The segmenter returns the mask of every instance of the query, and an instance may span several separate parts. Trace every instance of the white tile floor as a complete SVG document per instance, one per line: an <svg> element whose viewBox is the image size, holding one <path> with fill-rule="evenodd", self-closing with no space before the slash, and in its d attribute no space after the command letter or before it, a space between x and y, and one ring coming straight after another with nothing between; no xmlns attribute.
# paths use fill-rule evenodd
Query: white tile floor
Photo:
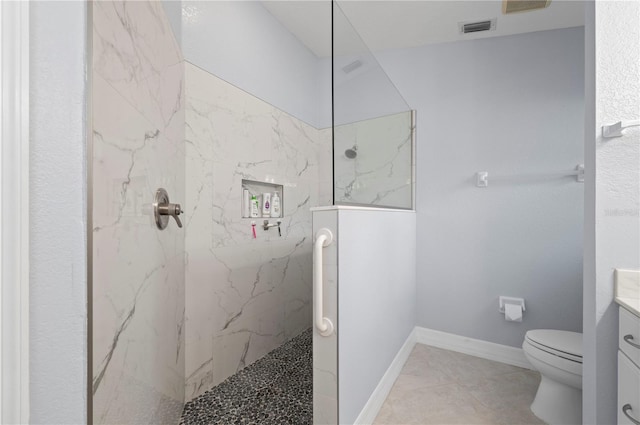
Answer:
<svg viewBox="0 0 640 425"><path fill-rule="evenodd" d="M537 372L450 351L418 344L417 343L374 423L378 425L425 424L503 424L508 425L545 424L529 410L534 398L540 378Z"/></svg>

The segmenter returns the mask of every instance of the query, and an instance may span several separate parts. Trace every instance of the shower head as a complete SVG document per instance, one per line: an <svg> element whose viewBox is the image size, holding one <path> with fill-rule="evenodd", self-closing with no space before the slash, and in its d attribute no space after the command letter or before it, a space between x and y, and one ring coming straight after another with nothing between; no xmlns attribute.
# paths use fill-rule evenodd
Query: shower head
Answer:
<svg viewBox="0 0 640 425"><path fill-rule="evenodd" d="M355 144L352 148L345 150L345 154L346 158L351 159L352 159L356 158L357 154L357 147Z"/></svg>

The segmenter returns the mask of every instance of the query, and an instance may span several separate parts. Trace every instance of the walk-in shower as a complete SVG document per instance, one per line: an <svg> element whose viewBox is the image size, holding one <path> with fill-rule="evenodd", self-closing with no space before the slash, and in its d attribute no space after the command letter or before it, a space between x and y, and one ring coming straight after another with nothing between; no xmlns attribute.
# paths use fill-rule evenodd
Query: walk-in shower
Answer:
<svg viewBox="0 0 640 425"><path fill-rule="evenodd" d="M312 422L311 342L312 312L312 208L340 205L411 209L413 205L413 115L337 5L326 2L195 2L165 3L152 0L136 2L95 1L89 9L91 73L91 158L91 270L90 423L178 423L186 402L189 413L208 405L213 413L206 420L215 423L261 414L260 407L287 401L286 415L296 415L299 424ZM286 16L303 18L323 16L324 45L313 49L291 33ZM282 418L265 407L266 423L282 423ZM276 217L266 204L276 200L282 208ZM153 213L156 193L155 209L165 213L158 228ZM260 203L256 211L244 207L247 201ZM202 416L184 415L185 424ZM228 39L238 41L231 49ZM291 386L292 378L302 385Z"/></svg>

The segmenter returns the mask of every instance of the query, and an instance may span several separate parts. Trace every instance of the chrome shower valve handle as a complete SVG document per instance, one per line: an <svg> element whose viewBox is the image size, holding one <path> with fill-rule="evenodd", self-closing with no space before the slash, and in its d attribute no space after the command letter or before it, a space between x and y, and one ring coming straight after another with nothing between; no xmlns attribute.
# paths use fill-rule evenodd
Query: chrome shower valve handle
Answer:
<svg viewBox="0 0 640 425"><path fill-rule="evenodd" d="M182 224L178 216L183 212L181 208L180 204L166 203L168 204L159 204L157 208L160 215L163 216L169 216L173 217L176 221L178 227L182 228Z"/></svg>
<svg viewBox="0 0 640 425"><path fill-rule="evenodd" d="M155 221L158 228L161 230L165 229L168 225L169 217L173 217L175 220L179 228L183 227L178 215L184 213L180 204L176 204L170 203L167 191L163 188L159 188L156 192L153 205Z"/></svg>

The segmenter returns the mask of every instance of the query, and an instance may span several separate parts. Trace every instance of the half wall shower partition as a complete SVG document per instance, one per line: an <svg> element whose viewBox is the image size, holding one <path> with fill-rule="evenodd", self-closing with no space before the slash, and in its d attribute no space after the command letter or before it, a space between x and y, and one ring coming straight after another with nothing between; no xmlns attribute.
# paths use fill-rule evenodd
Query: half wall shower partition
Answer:
<svg viewBox="0 0 640 425"><path fill-rule="evenodd" d="M414 162L415 116L338 4L333 1L332 61L333 139L333 178L334 206L313 209L313 231L314 249L314 322L313 348L314 376L313 408L314 424L339 424L372 423L377 412L375 390L414 327L415 263ZM323 244L322 235L332 235Z"/></svg>

